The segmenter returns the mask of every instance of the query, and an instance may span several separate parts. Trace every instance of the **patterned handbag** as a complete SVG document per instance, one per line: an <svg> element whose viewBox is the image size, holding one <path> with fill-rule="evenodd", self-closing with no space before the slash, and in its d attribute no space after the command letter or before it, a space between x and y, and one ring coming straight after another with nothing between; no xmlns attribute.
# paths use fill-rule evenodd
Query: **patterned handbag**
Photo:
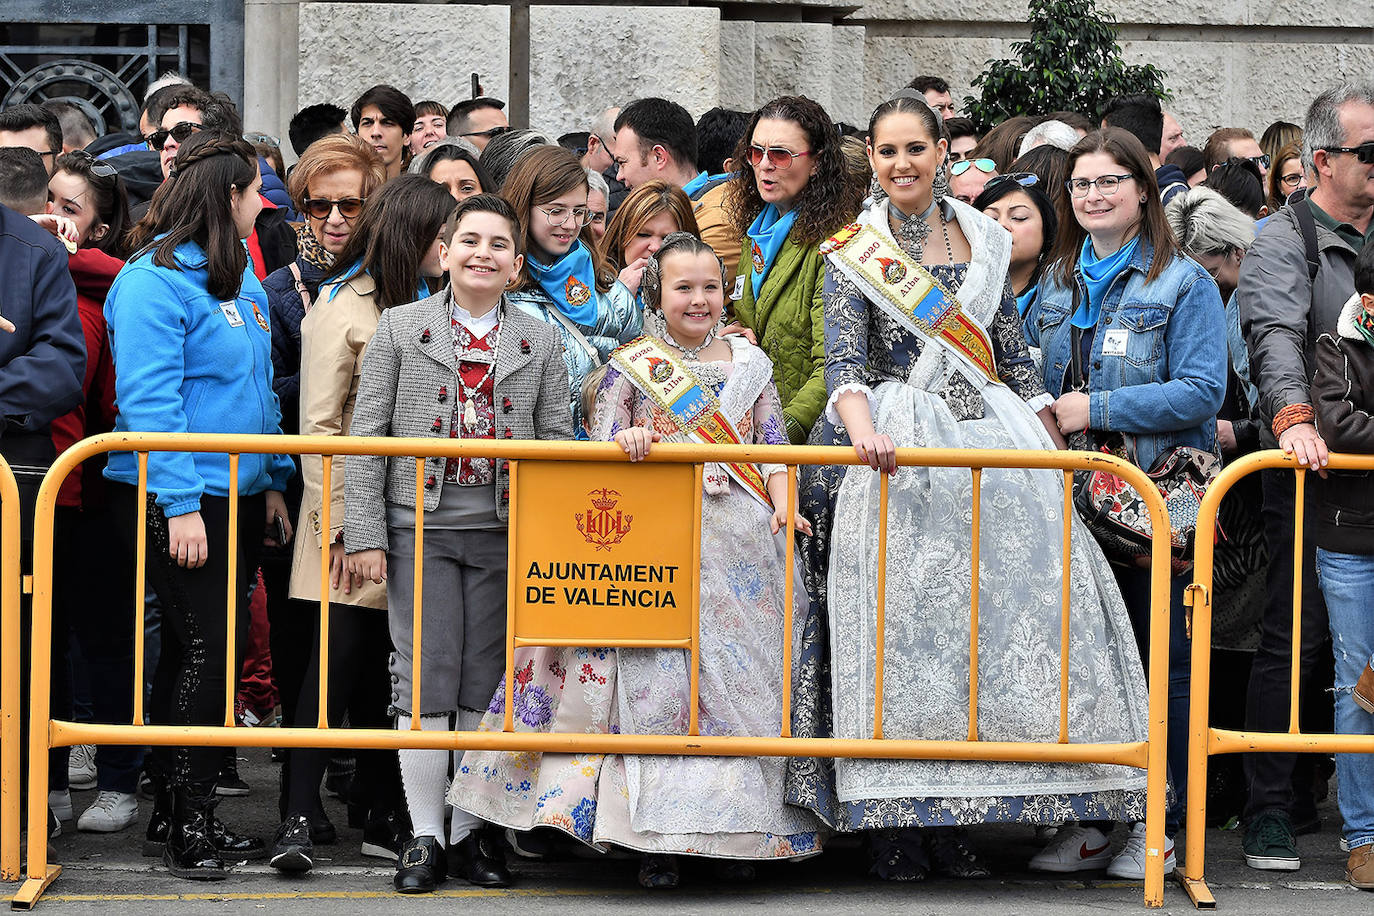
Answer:
<svg viewBox="0 0 1374 916"><path fill-rule="evenodd" d="M1150 555L1152 548L1152 526L1148 506L1136 490L1115 474L1104 470L1081 470L1074 473L1073 496L1074 508L1109 558L1133 563L1137 557ZM1175 575L1191 570L1196 526L1201 502L1208 486L1221 470L1221 459L1210 451L1180 445L1159 456L1146 473L1162 495L1170 517L1171 567ZM1069 448L1115 455L1139 466L1123 434L1086 430L1069 437ZM1082 370L1080 340L1077 328L1072 332L1071 379L1075 389L1087 392L1086 378Z"/></svg>

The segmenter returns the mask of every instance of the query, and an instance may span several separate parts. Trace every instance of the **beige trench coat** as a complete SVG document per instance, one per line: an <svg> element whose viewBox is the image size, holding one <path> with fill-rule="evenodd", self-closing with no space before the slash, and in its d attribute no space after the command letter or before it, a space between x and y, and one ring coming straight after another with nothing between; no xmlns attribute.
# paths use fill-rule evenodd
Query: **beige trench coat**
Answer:
<svg viewBox="0 0 1374 916"><path fill-rule="evenodd" d="M339 436L348 432L354 411L365 350L375 331L382 312L374 303L375 282L364 274L341 285L323 285L316 300L301 322L300 431L302 435ZM322 529L321 513L324 497L322 464L317 456L302 456L304 495L296 530L294 558L290 583L290 597L315 601L320 597L321 545L327 535ZM345 526L345 461L337 456L332 464L329 541L333 543ZM367 582L348 595L333 589L328 599L334 603L386 610L386 585Z"/></svg>

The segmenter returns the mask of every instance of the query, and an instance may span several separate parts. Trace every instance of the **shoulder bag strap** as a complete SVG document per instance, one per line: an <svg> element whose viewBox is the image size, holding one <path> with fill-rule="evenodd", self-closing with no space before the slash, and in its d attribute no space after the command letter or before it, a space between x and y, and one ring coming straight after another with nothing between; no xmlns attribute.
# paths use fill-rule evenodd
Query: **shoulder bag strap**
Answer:
<svg viewBox="0 0 1374 916"><path fill-rule="evenodd" d="M1294 202L1290 206L1299 225L1304 240L1305 256L1310 280L1314 280L1320 268L1315 222L1307 196L1303 196L1300 200Z"/></svg>
<svg viewBox="0 0 1374 916"><path fill-rule="evenodd" d="M550 304L546 309L574 338L587 353L592 360L594 367L600 367L603 362L596 347L590 343L575 324L558 310L556 305Z"/></svg>
<svg viewBox="0 0 1374 916"><path fill-rule="evenodd" d="M302 275L297 262L293 261L287 265L294 279L295 288L301 297L304 311L308 312L312 305L311 297L307 288L303 281Z"/></svg>

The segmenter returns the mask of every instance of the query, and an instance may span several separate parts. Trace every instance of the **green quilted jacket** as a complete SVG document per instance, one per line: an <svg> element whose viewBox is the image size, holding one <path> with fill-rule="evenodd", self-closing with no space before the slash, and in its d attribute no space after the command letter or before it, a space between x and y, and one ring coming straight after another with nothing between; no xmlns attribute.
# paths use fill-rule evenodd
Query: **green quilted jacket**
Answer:
<svg viewBox="0 0 1374 916"><path fill-rule="evenodd" d="M759 345L773 362L775 382L781 399L788 436L793 444L803 444L824 408L827 398L823 373L825 360L822 287L824 276L824 260L817 246L803 247L790 235L779 252L755 300L747 266L751 264L751 240L745 237L740 262L743 283L742 298L733 303L737 319L755 333Z"/></svg>

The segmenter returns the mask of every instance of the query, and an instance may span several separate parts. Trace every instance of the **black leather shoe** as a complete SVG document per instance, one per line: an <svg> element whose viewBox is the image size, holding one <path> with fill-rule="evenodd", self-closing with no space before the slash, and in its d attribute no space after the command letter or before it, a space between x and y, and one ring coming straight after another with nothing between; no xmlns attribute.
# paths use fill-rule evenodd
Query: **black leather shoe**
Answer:
<svg viewBox="0 0 1374 916"><path fill-rule="evenodd" d="M447 876L446 861L444 848L434 836L421 836L409 840L400 852L397 871L394 878L394 886L398 892L412 894L432 892Z"/></svg>
<svg viewBox="0 0 1374 916"><path fill-rule="evenodd" d="M309 871L313 865L313 848L309 818L302 814L294 814L287 817L281 824L276 833L269 863L271 867L283 872L294 873L301 873Z"/></svg>
<svg viewBox="0 0 1374 916"><path fill-rule="evenodd" d="M227 877L223 861L211 840L211 825L213 806L213 796L209 794L202 795L183 788L175 790L170 827L163 852L163 861L174 876L185 879L209 881L222 880Z"/></svg>
<svg viewBox="0 0 1374 916"><path fill-rule="evenodd" d="M162 857L170 829L173 803L171 790L164 781L154 778L152 782L152 795L154 803L142 846L142 854L147 857Z"/></svg>
<svg viewBox="0 0 1374 916"><path fill-rule="evenodd" d="M211 839L215 848L224 858L232 861L260 859L266 856L268 851L266 844L261 838L234 833L217 817L211 821Z"/></svg>
<svg viewBox="0 0 1374 916"><path fill-rule="evenodd" d="M470 832L452 851L454 862L451 873L466 880L471 884L482 887L508 887L511 883L511 877L499 839L490 830L479 830Z"/></svg>

